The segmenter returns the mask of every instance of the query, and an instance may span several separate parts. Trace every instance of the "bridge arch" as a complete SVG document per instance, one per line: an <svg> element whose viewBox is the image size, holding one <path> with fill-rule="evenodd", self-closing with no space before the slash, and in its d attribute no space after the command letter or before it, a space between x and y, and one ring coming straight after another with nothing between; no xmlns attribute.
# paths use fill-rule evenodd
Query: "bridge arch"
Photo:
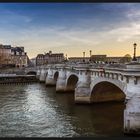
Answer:
<svg viewBox="0 0 140 140"><path fill-rule="evenodd" d="M76 87L76 85L78 81L78 79L79 79L77 75L73 74L69 75L69 77L67 79L66 83L66 87L67 91L74 91Z"/></svg>
<svg viewBox="0 0 140 140"><path fill-rule="evenodd" d="M91 89L93 90L91 90L91 94L90 96L91 102L100 102L115 101L124 101L126 96L125 89L126 89L126 85L123 83L117 80L118 81L109 80L105 79L107 80L97 80L97 79L93 82L94 84Z"/></svg>
<svg viewBox="0 0 140 140"><path fill-rule="evenodd" d="M59 74L59 72L57 70L54 74L54 78L53 76L55 83L57 81Z"/></svg>

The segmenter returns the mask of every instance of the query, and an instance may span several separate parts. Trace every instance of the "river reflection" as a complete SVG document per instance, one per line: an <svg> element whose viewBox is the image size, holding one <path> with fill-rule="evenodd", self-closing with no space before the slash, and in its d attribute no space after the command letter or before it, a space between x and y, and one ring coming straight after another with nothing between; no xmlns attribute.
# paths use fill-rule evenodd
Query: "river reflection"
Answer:
<svg viewBox="0 0 140 140"><path fill-rule="evenodd" d="M29 85L1 85L0 90L0 136L3 137L62 137L91 136L95 137L108 136L123 136L123 115L124 103L105 103L85 105L74 104L74 93L63 93L63 94L55 92L55 87L47 87L43 84L36 83Z"/></svg>

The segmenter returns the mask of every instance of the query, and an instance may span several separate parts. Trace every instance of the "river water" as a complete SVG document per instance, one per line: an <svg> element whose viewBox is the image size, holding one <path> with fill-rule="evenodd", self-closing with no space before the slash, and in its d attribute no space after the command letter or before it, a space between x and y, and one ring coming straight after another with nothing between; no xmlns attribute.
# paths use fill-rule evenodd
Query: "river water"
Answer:
<svg viewBox="0 0 140 140"><path fill-rule="evenodd" d="M45 84L33 83L34 84L4 85L0 85L0 137L75 137L88 136L97 137L116 136L114 137L120 136L124 136L123 131L123 117L124 103L102 103L86 105L76 104L74 102L74 93L55 93L55 87L46 87Z"/></svg>

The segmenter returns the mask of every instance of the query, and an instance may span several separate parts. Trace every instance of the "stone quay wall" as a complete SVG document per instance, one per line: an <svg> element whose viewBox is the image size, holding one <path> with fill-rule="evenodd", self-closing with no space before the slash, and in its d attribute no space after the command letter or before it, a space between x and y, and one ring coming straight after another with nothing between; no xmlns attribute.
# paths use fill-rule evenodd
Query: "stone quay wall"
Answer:
<svg viewBox="0 0 140 140"><path fill-rule="evenodd" d="M32 75L16 75L12 74L14 75L7 75L3 76L5 75L1 76L0 74L0 84L13 84L16 83L14 84L21 83L26 83L37 82L38 80L37 81L36 76Z"/></svg>

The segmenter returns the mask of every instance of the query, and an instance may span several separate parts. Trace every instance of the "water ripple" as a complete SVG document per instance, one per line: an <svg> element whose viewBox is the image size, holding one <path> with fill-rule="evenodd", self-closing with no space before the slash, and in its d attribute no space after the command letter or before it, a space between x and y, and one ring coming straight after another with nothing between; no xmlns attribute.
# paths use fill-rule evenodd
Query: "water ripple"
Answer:
<svg viewBox="0 0 140 140"><path fill-rule="evenodd" d="M108 107L102 107L86 106L76 106L74 103L74 98L73 94L59 94L55 93L55 88L47 88L42 84L32 84L30 85L4 85L0 87L0 136L3 137L68 137L91 136L95 136L95 137L107 135L122 135L121 131L122 125L122 119L118 119L118 116L122 114L123 110L121 105L116 105L117 113L113 111L114 109L112 105L112 110L114 116L107 115ZM104 129L103 125L107 125L110 124L110 127ZM114 128L115 124L120 124L115 126Z"/></svg>

